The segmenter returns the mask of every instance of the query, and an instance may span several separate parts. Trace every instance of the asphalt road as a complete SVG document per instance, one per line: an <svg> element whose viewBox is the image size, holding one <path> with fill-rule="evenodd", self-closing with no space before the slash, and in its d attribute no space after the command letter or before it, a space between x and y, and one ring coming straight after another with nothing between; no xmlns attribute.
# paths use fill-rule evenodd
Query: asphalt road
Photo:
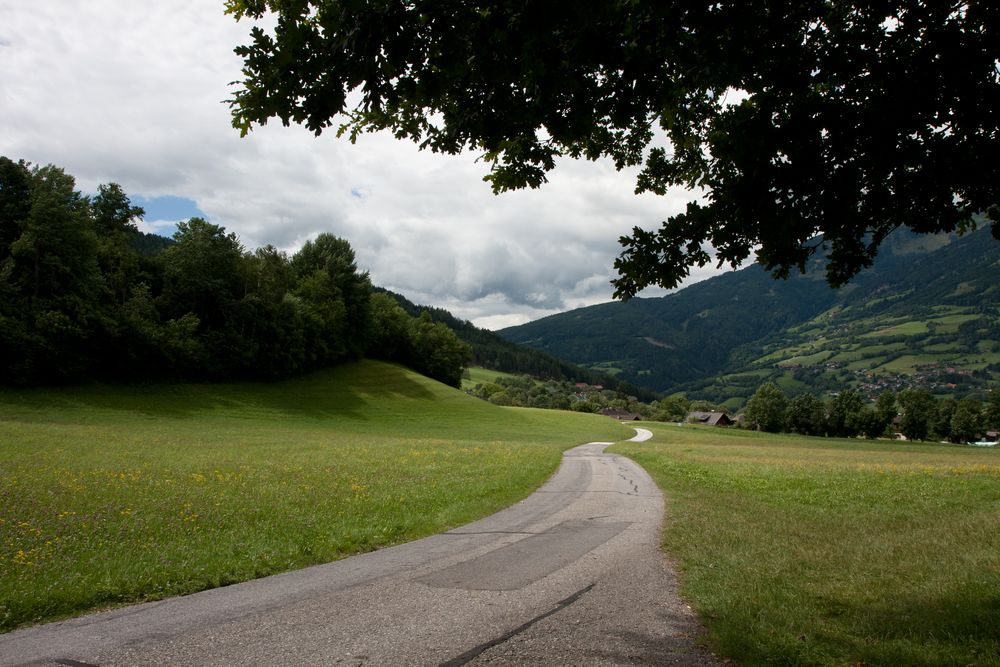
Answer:
<svg viewBox="0 0 1000 667"><path fill-rule="evenodd" d="M678 598L675 578L659 550L664 500L646 473L630 460L602 453L608 443L591 443L567 451L558 472L529 499L485 519L436 536L328 564L191 595L24 629L0 636L0 665L60 665L73 667L127 665L715 665L719 662L695 643L700 627L690 609Z"/></svg>

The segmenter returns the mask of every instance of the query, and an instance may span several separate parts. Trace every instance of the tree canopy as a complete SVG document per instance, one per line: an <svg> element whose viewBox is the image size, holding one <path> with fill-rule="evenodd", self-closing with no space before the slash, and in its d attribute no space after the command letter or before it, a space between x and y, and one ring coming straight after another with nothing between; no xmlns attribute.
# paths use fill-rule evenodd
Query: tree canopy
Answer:
<svg viewBox="0 0 1000 667"><path fill-rule="evenodd" d="M745 411L745 419L748 425L758 430L773 432L778 432L784 429L786 422L787 399L784 394L775 384L769 382L761 385L747 403Z"/></svg>
<svg viewBox="0 0 1000 667"><path fill-rule="evenodd" d="M144 214L116 183L101 185L91 198L76 190L73 177L54 165L38 167L0 156L0 384L41 384L98 378L115 380L198 379L276 379L368 355L402 363L430 377L458 387L471 350L448 327L430 322L429 316L412 317L397 306L389 328L379 312L373 312L369 275L358 270L350 242L327 233L309 241L292 258L270 246L247 252L236 235L197 216L179 223L171 243L146 243L136 224Z"/></svg>
<svg viewBox="0 0 1000 667"><path fill-rule="evenodd" d="M695 267L714 261L737 266L752 254L778 277L803 269L821 241L827 245L827 280L840 286L872 261L885 235L902 225L921 233L963 231L985 214L1000 239L1000 116L1000 5L990 1L886 0L878 3L805 0L780 5L739 1L629 0L564 4L508 0L485 3L387 0L361 3L332 0L227 0L227 10L238 18L275 14L275 31L252 27L250 43L235 50L244 59L244 79L231 100L234 125L244 133L272 118L303 124L318 134L334 125L353 139L363 132L385 130L439 152L480 151L491 165L487 179L495 191L540 186L560 156L612 159L618 168L641 166L635 191L663 194L673 185L705 193L655 231L634 228L617 262L616 296L629 298L648 285L676 286Z"/></svg>

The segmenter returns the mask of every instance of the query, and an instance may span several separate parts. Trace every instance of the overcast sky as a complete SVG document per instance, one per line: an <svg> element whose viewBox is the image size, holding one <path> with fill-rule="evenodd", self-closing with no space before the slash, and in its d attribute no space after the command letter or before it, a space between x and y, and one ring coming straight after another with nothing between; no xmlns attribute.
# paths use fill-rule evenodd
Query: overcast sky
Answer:
<svg viewBox="0 0 1000 667"><path fill-rule="evenodd" d="M197 214L238 234L247 249L270 243L291 253L318 233L329 232L348 239L375 284L401 293L417 303L442 307L483 327L499 328L611 298L612 263L619 252L617 239L637 225L651 229L682 208L690 196L682 190L666 197L633 195L635 172L617 173L611 164L562 160L542 189L494 196L482 178L489 167L474 155L444 156L426 153L386 135L368 135L353 145L329 132L318 138L301 128L273 123L241 139L231 125L227 104L242 65L232 48L248 40L250 24L224 15L222 0L134 2L122 0L0 0L0 155L65 168L83 192L92 194L100 183L115 182L148 211L143 229L169 235L177 221ZM708 267L694 278L716 273Z"/></svg>

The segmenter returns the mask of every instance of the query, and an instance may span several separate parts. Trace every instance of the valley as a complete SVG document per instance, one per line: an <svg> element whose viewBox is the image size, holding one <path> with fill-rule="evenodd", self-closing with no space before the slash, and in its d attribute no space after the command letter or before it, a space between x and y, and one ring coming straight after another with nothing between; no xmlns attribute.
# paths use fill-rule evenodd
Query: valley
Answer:
<svg viewBox="0 0 1000 667"><path fill-rule="evenodd" d="M665 393L684 392L688 398L710 400L739 408L760 383L770 380L790 392L824 392L853 387L871 396L883 389L926 388L937 394L963 394L984 388L1000 371L1000 287L995 282L1000 256L986 228L961 236L922 237L906 232L893 234L874 265L838 291L828 287L821 272L822 257L814 258L807 273L776 281L758 265L712 278L660 298L602 304L556 315L500 332L507 339L613 375L617 378Z"/></svg>

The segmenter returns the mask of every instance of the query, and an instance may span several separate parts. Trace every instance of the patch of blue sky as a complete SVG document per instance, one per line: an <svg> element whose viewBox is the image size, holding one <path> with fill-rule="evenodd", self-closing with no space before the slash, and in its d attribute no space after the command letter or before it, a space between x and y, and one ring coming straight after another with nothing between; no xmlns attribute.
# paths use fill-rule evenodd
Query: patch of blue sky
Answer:
<svg viewBox="0 0 1000 667"><path fill-rule="evenodd" d="M133 205L140 206L145 210L144 220L139 224L140 230L149 233L154 233L162 236L171 237L177 230L176 223L194 217L207 218L206 214L200 209L194 200L182 197L170 195L148 198L139 195L129 197Z"/></svg>
<svg viewBox="0 0 1000 667"><path fill-rule="evenodd" d="M187 198L170 195L157 197L147 198L140 196L130 196L131 202L135 205L143 207L145 211L145 219L153 221L160 220L180 221L195 217L206 217L205 213L201 211L195 201Z"/></svg>

